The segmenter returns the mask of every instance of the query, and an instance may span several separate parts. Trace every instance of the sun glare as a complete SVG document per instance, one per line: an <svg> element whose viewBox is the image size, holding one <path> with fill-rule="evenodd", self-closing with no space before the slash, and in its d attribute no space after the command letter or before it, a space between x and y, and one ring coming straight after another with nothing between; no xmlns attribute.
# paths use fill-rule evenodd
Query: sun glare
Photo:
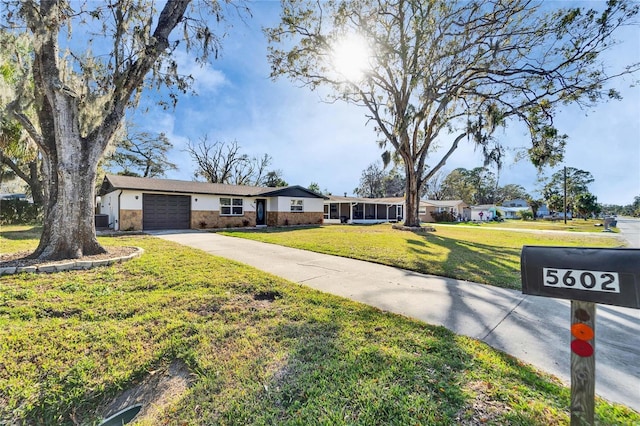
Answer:
<svg viewBox="0 0 640 426"><path fill-rule="evenodd" d="M352 81L359 80L364 74L369 66L370 58L370 53L369 48L364 38L355 34L351 34L346 36L335 44L332 55L333 65L336 71L347 80Z"/></svg>

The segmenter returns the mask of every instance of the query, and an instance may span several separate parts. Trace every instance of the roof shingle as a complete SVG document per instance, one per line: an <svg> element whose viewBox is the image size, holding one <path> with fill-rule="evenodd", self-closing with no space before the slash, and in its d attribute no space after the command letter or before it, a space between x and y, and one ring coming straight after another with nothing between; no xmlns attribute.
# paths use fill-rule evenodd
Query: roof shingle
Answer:
<svg viewBox="0 0 640 426"><path fill-rule="evenodd" d="M313 197L323 198L323 196L300 186L278 187L280 188L222 184L203 182L148 178L114 175L106 175L100 192L102 195L120 189L165 192L196 194L204 194L238 196L255 196L284 195L288 192L296 190L297 194L301 190Z"/></svg>

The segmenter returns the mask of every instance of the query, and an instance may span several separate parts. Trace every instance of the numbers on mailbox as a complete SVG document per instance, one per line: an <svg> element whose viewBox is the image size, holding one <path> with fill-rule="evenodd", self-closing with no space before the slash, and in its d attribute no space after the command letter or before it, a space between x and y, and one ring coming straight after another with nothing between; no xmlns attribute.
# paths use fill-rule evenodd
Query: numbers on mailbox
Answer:
<svg viewBox="0 0 640 426"><path fill-rule="evenodd" d="M544 286L551 287L604 292L615 293L620 293L620 285L618 273L611 272L565 269L553 268L543 268L543 280Z"/></svg>

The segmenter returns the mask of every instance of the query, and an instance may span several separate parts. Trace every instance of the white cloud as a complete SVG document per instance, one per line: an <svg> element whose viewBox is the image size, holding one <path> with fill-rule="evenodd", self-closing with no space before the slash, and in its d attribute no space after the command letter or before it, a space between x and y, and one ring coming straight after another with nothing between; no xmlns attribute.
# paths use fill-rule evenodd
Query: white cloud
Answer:
<svg viewBox="0 0 640 426"><path fill-rule="evenodd" d="M183 51L175 51L174 58L178 64L178 72L185 75L191 75L194 79L193 88L198 94L203 95L214 93L221 87L229 83L222 72L214 68L208 63L197 63L194 57Z"/></svg>

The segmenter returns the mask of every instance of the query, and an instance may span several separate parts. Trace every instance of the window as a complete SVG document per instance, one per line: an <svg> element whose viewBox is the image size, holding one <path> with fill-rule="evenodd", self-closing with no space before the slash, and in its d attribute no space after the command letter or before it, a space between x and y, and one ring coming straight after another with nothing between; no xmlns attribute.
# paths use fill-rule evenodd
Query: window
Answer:
<svg viewBox="0 0 640 426"><path fill-rule="evenodd" d="M302 212L304 211L303 204L303 200L299 199L297 200L293 199L292 201L291 199L291 206L290 211L293 212Z"/></svg>
<svg viewBox="0 0 640 426"><path fill-rule="evenodd" d="M220 211L221 215L243 215L243 199L239 198L220 198Z"/></svg>

